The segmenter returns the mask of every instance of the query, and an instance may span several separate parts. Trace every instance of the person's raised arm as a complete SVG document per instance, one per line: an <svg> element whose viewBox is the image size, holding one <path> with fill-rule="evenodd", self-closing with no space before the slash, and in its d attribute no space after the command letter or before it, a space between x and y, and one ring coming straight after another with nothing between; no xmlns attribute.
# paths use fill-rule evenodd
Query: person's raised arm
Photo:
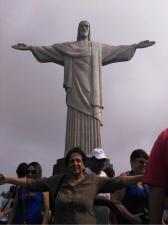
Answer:
<svg viewBox="0 0 168 225"><path fill-rule="evenodd" d="M144 48L149 47L155 44L157 42L153 41L145 40L146 41L142 41L137 44L136 45L136 49L140 48Z"/></svg>
<svg viewBox="0 0 168 225"><path fill-rule="evenodd" d="M141 181L142 179L142 175L138 175L134 176L119 176L111 178L101 177L97 178L98 180L98 186L97 184L98 189L98 193L112 193L127 186L127 185L134 184L135 184Z"/></svg>
<svg viewBox="0 0 168 225"><path fill-rule="evenodd" d="M31 47L23 43L19 43L15 45L12 45L12 48L18 50L31 50Z"/></svg>
<svg viewBox="0 0 168 225"><path fill-rule="evenodd" d="M23 186L27 186L28 183L27 178L19 178L7 176L3 175L5 174L0 174L0 185L6 184L6 183L10 184Z"/></svg>
<svg viewBox="0 0 168 225"><path fill-rule="evenodd" d="M135 184L141 181L143 176L144 175L137 175L133 176L122 176L120 177L123 182L126 186L131 184Z"/></svg>

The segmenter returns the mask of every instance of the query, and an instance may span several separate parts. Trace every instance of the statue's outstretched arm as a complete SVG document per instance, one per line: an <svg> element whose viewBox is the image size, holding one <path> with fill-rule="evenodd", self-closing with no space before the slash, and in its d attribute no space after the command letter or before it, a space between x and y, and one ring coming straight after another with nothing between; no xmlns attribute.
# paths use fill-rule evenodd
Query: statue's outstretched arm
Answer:
<svg viewBox="0 0 168 225"><path fill-rule="evenodd" d="M55 44L50 46L33 46L27 45L23 43L19 43L15 45L10 46L14 49L21 50L23 50L21 51L27 50L31 51L33 55L37 60L38 61L42 63L53 62L63 66L64 64L64 59L63 52L62 54L60 50L55 47Z"/></svg>
<svg viewBox="0 0 168 225"><path fill-rule="evenodd" d="M145 40L146 41L142 41L137 44L136 43L136 48L144 48L149 47L155 44L157 42L153 41Z"/></svg>
<svg viewBox="0 0 168 225"><path fill-rule="evenodd" d="M31 47L23 43L19 43L16 45L12 45L12 48L19 50L31 50Z"/></svg>

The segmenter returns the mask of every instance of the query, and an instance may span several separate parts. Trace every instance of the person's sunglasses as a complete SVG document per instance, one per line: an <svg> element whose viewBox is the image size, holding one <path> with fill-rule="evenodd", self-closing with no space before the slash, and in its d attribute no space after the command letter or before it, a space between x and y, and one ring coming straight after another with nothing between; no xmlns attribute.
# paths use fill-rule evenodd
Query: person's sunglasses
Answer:
<svg viewBox="0 0 168 225"><path fill-rule="evenodd" d="M29 173L34 174L36 173L36 170L27 170L27 174L31 174Z"/></svg>

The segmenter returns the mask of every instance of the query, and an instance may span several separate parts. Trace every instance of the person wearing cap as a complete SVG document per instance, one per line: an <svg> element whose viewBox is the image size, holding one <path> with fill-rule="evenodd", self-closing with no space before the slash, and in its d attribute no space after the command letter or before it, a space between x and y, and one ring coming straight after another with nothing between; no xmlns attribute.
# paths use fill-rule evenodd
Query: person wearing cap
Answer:
<svg viewBox="0 0 168 225"><path fill-rule="evenodd" d="M106 173L103 170L107 161L107 158L102 148L94 148L91 152L91 156L89 165L88 166L85 170L86 173L90 174L94 173L99 176L103 177L107 177ZM99 224L109 224L110 209L106 206L94 206L94 211L96 218L96 223ZM101 194L97 195L97 201L101 200L101 198L110 200L110 193L99 193Z"/></svg>
<svg viewBox="0 0 168 225"><path fill-rule="evenodd" d="M105 167L105 163L106 165L107 160L106 156L103 150L104 149L98 148L94 148L91 152L91 156L89 165L88 166L85 171L90 174L90 173L94 173L99 176L105 177L107 176L105 172L103 170Z"/></svg>

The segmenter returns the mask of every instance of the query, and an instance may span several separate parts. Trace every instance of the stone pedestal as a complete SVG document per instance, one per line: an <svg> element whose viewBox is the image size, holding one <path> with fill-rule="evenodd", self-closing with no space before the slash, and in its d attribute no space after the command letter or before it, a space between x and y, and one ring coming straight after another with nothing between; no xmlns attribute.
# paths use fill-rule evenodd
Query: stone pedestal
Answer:
<svg viewBox="0 0 168 225"><path fill-rule="evenodd" d="M56 164L54 164L53 169L53 174L51 175L56 175L66 173L67 172L67 168L65 164L65 158L60 158L62 159L58 159L56 162Z"/></svg>

